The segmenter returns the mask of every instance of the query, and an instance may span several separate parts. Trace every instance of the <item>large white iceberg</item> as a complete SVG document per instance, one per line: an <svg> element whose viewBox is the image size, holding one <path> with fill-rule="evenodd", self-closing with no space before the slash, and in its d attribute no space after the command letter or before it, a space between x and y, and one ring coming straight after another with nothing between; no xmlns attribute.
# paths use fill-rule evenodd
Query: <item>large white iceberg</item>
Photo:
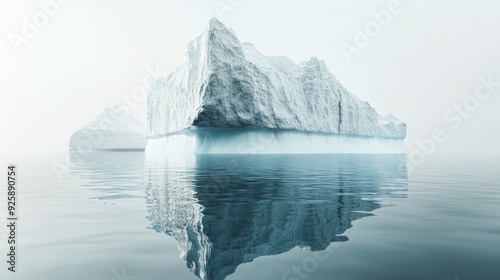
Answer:
<svg viewBox="0 0 500 280"><path fill-rule="evenodd" d="M99 150L126 149L145 149L146 145L146 138L145 134L146 130L145 124L126 111L121 109L117 106L108 108L95 119L87 125L73 134L70 139L69 146L70 150L82 154Z"/></svg>
<svg viewBox="0 0 500 280"><path fill-rule="evenodd" d="M150 139L147 149L152 151L209 153L221 151L206 144L218 146L225 137L221 137L220 129L233 129L232 135L237 134L240 142L225 143L227 153L239 153L235 146L243 140L252 138L248 131L264 129L260 136L280 147L287 146L281 139L288 139L303 146L318 146L315 140L328 136L327 146L336 145L336 138L347 144L355 137L365 147L374 144L386 145L390 151L399 151L406 134L406 124L391 115L383 116L371 107L369 103L362 101L346 90L329 70L324 62L316 58L307 59L297 64L284 56L266 56L259 52L252 44L240 43L234 32L216 19L211 19L209 29L189 44L188 52L181 66L172 73L154 83L148 101L148 135ZM371 152L364 149L358 150L359 144L340 149L347 152ZM299 149L301 153L316 150L320 152L338 152L334 150L312 149ZM282 148L279 152L295 152ZM206 138L214 140L207 143Z"/></svg>

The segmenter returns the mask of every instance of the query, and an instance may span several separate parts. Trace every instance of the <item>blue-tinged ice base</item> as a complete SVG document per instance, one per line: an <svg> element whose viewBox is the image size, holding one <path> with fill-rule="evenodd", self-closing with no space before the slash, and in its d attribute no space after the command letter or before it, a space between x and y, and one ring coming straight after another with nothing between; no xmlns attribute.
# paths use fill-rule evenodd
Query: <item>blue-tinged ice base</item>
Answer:
<svg viewBox="0 0 500 280"><path fill-rule="evenodd" d="M160 138L149 139L146 149L146 155L151 156L170 154L298 154L335 153L405 153L404 140L396 138L384 138L353 136L346 136L334 134L308 132L300 131L268 129L233 129L211 128L195 128L186 130Z"/></svg>

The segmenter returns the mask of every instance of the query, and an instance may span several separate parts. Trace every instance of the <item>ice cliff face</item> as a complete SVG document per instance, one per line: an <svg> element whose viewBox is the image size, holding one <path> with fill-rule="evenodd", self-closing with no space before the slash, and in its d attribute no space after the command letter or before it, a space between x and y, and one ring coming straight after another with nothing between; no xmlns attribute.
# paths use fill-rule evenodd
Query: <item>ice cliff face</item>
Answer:
<svg viewBox="0 0 500 280"><path fill-rule="evenodd" d="M329 70L324 62L315 58L310 58L297 64L283 56L266 56L259 52L252 44L240 43L234 32L226 27L216 19L212 19L207 31L190 43L187 54L181 66L168 76L157 81L153 86L148 101L148 138L158 138L193 127L230 128L263 128L328 133L344 135L367 136L390 138L406 138L406 125L393 116L382 116L366 102L360 100L346 90Z"/></svg>
<svg viewBox="0 0 500 280"><path fill-rule="evenodd" d="M86 152L91 152L95 150L110 149L144 149L146 145L145 126L142 122L127 112L116 106L107 109L103 112L94 120L83 128L73 134L70 139L69 147L71 151Z"/></svg>

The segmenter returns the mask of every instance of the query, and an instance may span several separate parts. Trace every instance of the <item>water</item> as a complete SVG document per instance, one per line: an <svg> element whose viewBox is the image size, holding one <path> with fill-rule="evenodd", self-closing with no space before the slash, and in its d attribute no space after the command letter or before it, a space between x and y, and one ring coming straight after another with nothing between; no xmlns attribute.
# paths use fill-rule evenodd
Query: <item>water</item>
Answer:
<svg viewBox="0 0 500 280"><path fill-rule="evenodd" d="M72 159L68 172L59 180L51 168L51 160L32 160L19 163L19 260L16 274L7 273L5 265L0 266L0 279L101 279L105 280L192 279L347 279L500 279L500 187L498 182L500 159L451 157L432 159L413 173L408 175L405 155L214 155L175 157L162 160L147 160L142 152L100 152L84 158ZM0 250L4 255L5 242L3 238ZM0 235L7 236L3 226ZM0 205L5 210L5 198Z"/></svg>

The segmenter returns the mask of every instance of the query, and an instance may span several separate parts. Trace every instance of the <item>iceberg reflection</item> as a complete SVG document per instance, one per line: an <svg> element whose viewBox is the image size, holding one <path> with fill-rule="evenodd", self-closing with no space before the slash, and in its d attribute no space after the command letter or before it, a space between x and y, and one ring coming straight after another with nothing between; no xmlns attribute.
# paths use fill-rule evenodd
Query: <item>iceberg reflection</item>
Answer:
<svg viewBox="0 0 500 280"><path fill-rule="evenodd" d="M405 155L256 155L252 156L232 155L193 155L173 157L163 160L147 161L146 174L148 181L146 188L149 216L154 230L170 235L179 242L182 258L186 260L188 266L200 279L223 279L234 272L240 264L250 262L259 257L281 254L298 246L313 251L325 250L332 242L341 242L349 240L343 233L351 227L354 220L373 215L371 212L383 206L381 199L390 197L405 198L407 189L406 160Z"/></svg>

